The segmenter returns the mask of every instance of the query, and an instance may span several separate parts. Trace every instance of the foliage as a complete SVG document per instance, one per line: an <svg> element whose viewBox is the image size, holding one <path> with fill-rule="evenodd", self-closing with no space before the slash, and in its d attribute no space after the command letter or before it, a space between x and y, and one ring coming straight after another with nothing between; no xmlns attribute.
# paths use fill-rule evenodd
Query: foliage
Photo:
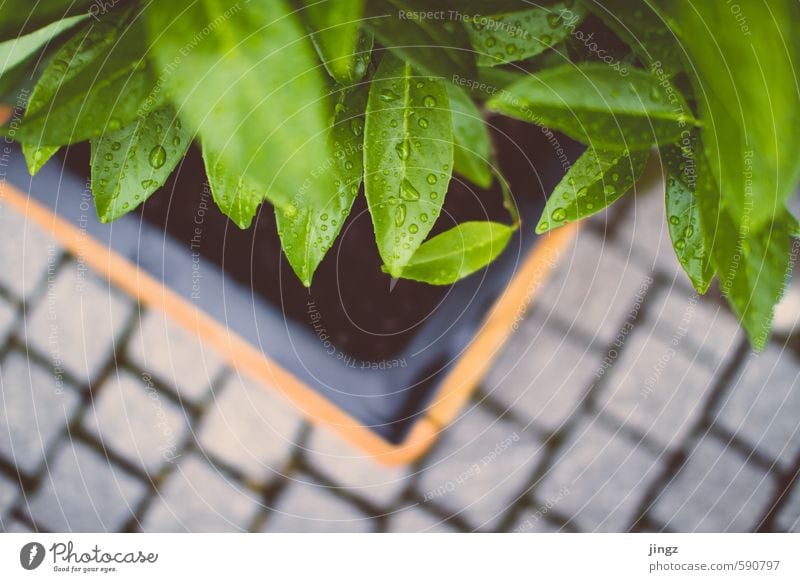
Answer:
<svg viewBox="0 0 800 582"><path fill-rule="evenodd" d="M555 189L535 229L539 234L598 212L622 197L641 173L650 152L658 149L666 177L665 209L675 253L697 291L706 292L715 277L756 347L763 347L792 262L791 248L798 224L785 207L800 178L800 108L795 60L800 58L800 4L793 0L757 0L743 5L685 0L548 0L534 4L523 0L278 0L223 3L212 0L85 2L7 0L0 8L0 92L12 104L24 84L34 82L20 126L4 132L21 143L32 174L62 146L92 140L92 186L99 218L107 222L133 210L162 186L194 140L200 145L217 206L240 228L248 228L263 202L273 205L283 249L296 274L306 286L339 233L363 185L386 273L431 284L450 284L483 268L500 254L518 228L535 228L510 216L508 226L495 222L466 222L430 238L454 172L485 190L498 178L506 197L506 184L492 156L489 115L501 114L563 132L589 146Z"/></svg>

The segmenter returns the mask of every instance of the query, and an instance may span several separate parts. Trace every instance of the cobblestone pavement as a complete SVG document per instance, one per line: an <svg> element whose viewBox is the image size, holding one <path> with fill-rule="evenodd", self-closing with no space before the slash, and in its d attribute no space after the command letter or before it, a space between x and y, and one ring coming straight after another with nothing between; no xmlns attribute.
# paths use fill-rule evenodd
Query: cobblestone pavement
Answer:
<svg viewBox="0 0 800 582"><path fill-rule="evenodd" d="M627 199L620 208L587 224L560 260L558 269L468 407L426 456L410 467L379 467L326 430L312 427L282 399L229 369L215 354L156 313L143 309L64 253L54 241L6 207L0 211L0 530L13 531L472 531L800 531L800 400L798 355L781 335L760 355L752 354L730 313L712 296L696 298L672 256L667 234L652 225L664 224L661 201L653 195Z"/></svg>

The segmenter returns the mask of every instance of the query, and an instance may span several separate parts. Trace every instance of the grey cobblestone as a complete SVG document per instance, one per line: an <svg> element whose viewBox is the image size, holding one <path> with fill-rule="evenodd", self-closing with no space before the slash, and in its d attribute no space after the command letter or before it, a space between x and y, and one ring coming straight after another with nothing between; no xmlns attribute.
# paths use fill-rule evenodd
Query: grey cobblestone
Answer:
<svg viewBox="0 0 800 582"><path fill-rule="evenodd" d="M30 504L29 509L34 521L52 532L78 532L119 531L133 516L136 508L146 494L146 486L122 470L108 463L106 459L80 442L74 441L63 445L49 465L49 472Z"/></svg>
<svg viewBox="0 0 800 582"><path fill-rule="evenodd" d="M7 533L31 533L35 531L28 526L28 525L18 520L14 519L10 519L5 523L7 523L5 531ZM1 526L6 524L0 524ZM2 529L0 526L0 532Z"/></svg>
<svg viewBox="0 0 800 582"><path fill-rule="evenodd" d="M447 522L421 509L414 507L408 507L399 510L388 517L388 531L394 533L417 533L421 532L430 533L452 533L458 531Z"/></svg>
<svg viewBox="0 0 800 582"><path fill-rule="evenodd" d="M33 310L26 322L25 329L28 343L52 361L54 366L62 366L81 382L92 382L101 366L108 361L115 346L115 341L128 321L132 308L130 300L123 298L119 292L73 263L68 263L58 274L51 287L48 280L48 292Z"/></svg>
<svg viewBox="0 0 800 582"><path fill-rule="evenodd" d="M29 360L20 352L10 352L0 366L0 401L3 405L0 411L0 455L13 464L21 471L30 475L37 471L42 464L47 449L65 428L76 409L79 400L77 395L70 387L63 384L49 371Z"/></svg>
<svg viewBox="0 0 800 582"><path fill-rule="evenodd" d="M626 319L636 305L641 303L639 298L650 286L652 282L649 274L617 247L608 243L592 232L583 230L579 234L575 242L561 254L560 263L553 276L543 288L537 299L541 311L546 314L554 314L571 327L581 331L589 337L596 337L601 344L608 344L612 342Z"/></svg>
<svg viewBox="0 0 800 582"><path fill-rule="evenodd" d="M387 507L396 500L408 485L407 477L410 473L410 468L380 465L374 460L345 441L338 435L327 428L315 427L304 452L306 462L320 473L341 487L349 489L351 494L362 498L379 507Z"/></svg>
<svg viewBox="0 0 800 582"><path fill-rule="evenodd" d="M533 421L534 425L553 432L576 410L594 379L600 362L599 355L547 325L538 314L524 321L513 341L504 351L488 375L485 386L492 399L516 414ZM570 362L570 366L564 366L565 361Z"/></svg>
<svg viewBox="0 0 800 582"><path fill-rule="evenodd" d="M3 517L13 504L19 493L19 489L18 484L11 479L1 474L0 475L0 519L4 518Z"/></svg>
<svg viewBox="0 0 800 582"><path fill-rule="evenodd" d="M562 531L560 527L548 521L544 516L551 508L546 505L540 507L523 511L509 529L510 532L517 533L556 533Z"/></svg>
<svg viewBox="0 0 800 582"><path fill-rule="evenodd" d="M204 450L224 463L237 469L250 478L256 480L274 476L282 471L296 442L302 421L298 412L280 393L246 378L235 375L230 378L221 391L212 402L201 427L199 441Z"/></svg>
<svg viewBox="0 0 800 582"><path fill-rule="evenodd" d="M174 462L188 429L185 413L178 407L156 391L152 384L123 370L107 381L84 419L84 425L89 432L97 436L103 445L149 473L154 475L165 462Z"/></svg>
<svg viewBox="0 0 800 582"><path fill-rule="evenodd" d="M558 457L534 493L534 506L566 516L583 531L598 531L617 532L626 531L637 517L636 510L649 485L656 477L658 469L658 459L635 442L631 442L602 426L596 420L586 419L573 429L572 438L564 444Z"/></svg>
<svg viewBox="0 0 800 582"><path fill-rule="evenodd" d="M785 504L781 509L777 517L777 525L780 530L786 532L800 533L800 482L794 484L793 489L789 492L789 497Z"/></svg>
<svg viewBox="0 0 800 582"><path fill-rule="evenodd" d="M60 250L53 239L32 222L3 204L0 208L0 231L3 237L3 243L0 247L0 265L4 265L0 272L0 285L20 299L27 300L42 282L49 265L58 260Z"/></svg>
<svg viewBox="0 0 800 582"><path fill-rule="evenodd" d="M657 156L653 155L646 171L646 178L637 188L623 226L618 233L617 238L622 247L631 249L633 258L649 271L659 271L675 282L688 289L690 285L683 272L674 252L667 224L665 204L664 185L660 177L661 170Z"/></svg>
<svg viewBox="0 0 800 582"><path fill-rule="evenodd" d="M208 394L212 382L222 370L223 362L219 355L195 336L185 331L169 319L164 313L150 310L143 315L140 326L130 340L128 356L140 369L148 371L165 384L175 389L177 393L193 402L198 402Z"/></svg>
<svg viewBox="0 0 800 582"><path fill-rule="evenodd" d="M543 450L541 444L520 427L496 418L480 408L473 408L444 432L435 450L426 460L426 470L421 474L417 491L423 501L444 509L451 514L457 514L474 527L487 530L495 528L511 505L525 494L530 478L540 461Z"/></svg>
<svg viewBox="0 0 800 582"><path fill-rule="evenodd" d="M169 478L152 506L145 515L142 530L149 532L213 532L246 531L261 506L258 496L213 468L202 458L195 456L183 457L174 473Z"/></svg>
<svg viewBox="0 0 800 582"><path fill-rule="evenodd" d="M712 532L742 532L751 531L758 526L757 520L767 507L774 492L774 485L766 474L737 453L713 438L706 438L700 442L674 480L668 484L654 505L652 513L656 520L671 530L687 532L699 531Z"/></svg>
<svg viewBox="0 0 800 582"><path fill-rule="evenodd" d="M649 335L646 328L635 329L623 354L611 369L598 403L600 409L613 416L620 423L634 428L662 447L678 447L697 421L713 380L713 370L706 367L702 355L684 343L675 345L670 341L655 335Z"/></svg>
<svg viewBox="0 0 800 582"><path fill-rule="evenodd" d="M0 345L5 344L7 338L12 329L16 316L16 311L12 305L4 299L0 298Z"/></svg>
<svg viewBox="0 0 800 582"><path fill-rule="evenodd" d="M374 521L351 503L340 498L321 485L303 481L295 481L290 484L288 490L282 492L275 505L270 509L263 532L317 532L324 533L341 532L358 533L374 531Z"/></svg>
<svg viewBox="0 0 800 582"><path fill-rule="evenodd" d="M737 348L743 337L736 320L730 312L711 298L697 295L693 290L686 290L677 286L670 289L660 290L648 305L648 320L653 322L654 331L666 339L677 338L681 341L700 347L704 355L704 362L713 367L717 366Z"/></svg>
<svg viewBox="0 0 800 582"><path fill-rule="evenodd" d="M771 344L761 355L751 354L745 361L741 373L731 385L731 393L724 396L718 418L719 424L727 430L774 459L782 461L784 466L800 453L800 362L789 352Z"/></svg>

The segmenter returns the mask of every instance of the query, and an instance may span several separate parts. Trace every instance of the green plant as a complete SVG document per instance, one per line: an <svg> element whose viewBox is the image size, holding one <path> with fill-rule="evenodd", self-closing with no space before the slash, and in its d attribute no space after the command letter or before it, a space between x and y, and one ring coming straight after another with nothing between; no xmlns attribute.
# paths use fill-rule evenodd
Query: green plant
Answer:
<svg viewBox="0 0 800 582"><path fill-rule="evenodd" d="M487 265L500 253L519 224L510 195L504 188L511 224L468 222L429 239L454 171L485 189L497 176L484 116L491 111L557 130L589 146L555 189L535 230L541 233L601 211L625 194L641 173L650 152L657 147L665 170L668 225L677 256L697 291L705 293L715 276L755 347L762 348L768 336L774 304L780 299L793 263L792 243L799 227L785 206L800 174L797 60L800 56L800 5L792 0L755 0L745 5L684 0L594 1L452 0L255 0L225 3L214 0L122 1L54 0L33 5L23 0L6 0L0 17L0 90L13 103L24 105L24 116L3 128L4 135L21 143L33 174L62 146L91 140L92 184L99 219L108 222L132 210L160 188L195 139L200 144L215 202L241 228L247 228L264 200L274 206L283 249L295 272L306 286L343 225L363 182L377 244L388 275L447 285ZM36 81L31 92L19 88L30 78Z"/></svg>

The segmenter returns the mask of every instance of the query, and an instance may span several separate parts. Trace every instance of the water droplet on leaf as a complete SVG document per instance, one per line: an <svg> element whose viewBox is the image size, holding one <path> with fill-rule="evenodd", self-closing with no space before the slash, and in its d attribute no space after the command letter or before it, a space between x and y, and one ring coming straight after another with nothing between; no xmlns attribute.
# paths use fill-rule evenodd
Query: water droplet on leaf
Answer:
<svg viewBox="0 0 800 582"><path fill-rule="evenodd" d="M403 200L415 201L420 199L420 194L408 179L403 179L401 183L399 192L400 196Z"/></svg>
<svg viewBox="0 0 800 582"><path fill-rule="evenodd" d="M399 204L395 210L395 223L397 227L401 227L404 223L406 218L406 208L404 204Z"/></svg>
<svg viewBox="0 0 800 582"><path fill-rule="evenodd" d="M158 145L152 148L149 155L149 162L152 167L156 169L160 168L165 164L167 155L165 150L162 146Z"/></svg>

